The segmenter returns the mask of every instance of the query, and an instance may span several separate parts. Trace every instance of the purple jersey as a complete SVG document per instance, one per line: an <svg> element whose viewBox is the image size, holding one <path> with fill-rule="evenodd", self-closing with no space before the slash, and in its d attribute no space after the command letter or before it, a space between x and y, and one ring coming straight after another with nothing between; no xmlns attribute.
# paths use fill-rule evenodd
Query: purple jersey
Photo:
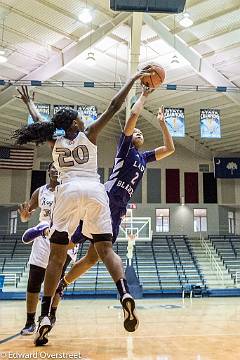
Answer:
<svg viewBox="0 0 240 360"><path fill-rule="evenodd" d="M126 207L130 199L137 187L144 173L147 163L151 162L156 160L155 151L147 151L140 153L132 144L132 136L125 136L123 133L120 138L115 159L115 163L111 174L108 180L105 184L106 191L107 191L110 199L114 198L114 202L116 202L119 207Z"/></svg>

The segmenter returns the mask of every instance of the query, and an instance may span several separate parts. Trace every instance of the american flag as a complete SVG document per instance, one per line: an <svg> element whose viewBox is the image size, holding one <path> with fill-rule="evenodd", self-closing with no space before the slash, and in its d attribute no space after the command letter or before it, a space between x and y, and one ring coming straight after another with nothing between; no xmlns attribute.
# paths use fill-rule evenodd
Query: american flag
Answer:
<svg viewBox="0 0 240 360"><path fill-rule="evenodd" d="M27 170L31 170L33 166L34 154L34 149L12 148L4 147L0 147L0 169L12 169Z"/></svg>

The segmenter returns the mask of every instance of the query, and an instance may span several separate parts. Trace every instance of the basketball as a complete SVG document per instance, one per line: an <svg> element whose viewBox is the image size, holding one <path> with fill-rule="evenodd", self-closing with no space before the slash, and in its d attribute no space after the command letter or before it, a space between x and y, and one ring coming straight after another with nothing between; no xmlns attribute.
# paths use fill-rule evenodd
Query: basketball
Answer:
<svg viewBox="0 0 240 360"><path fill-rule="evenodd" d="M160 86L164 81L165 79L165 71L163 67L159 64L155 63L150 63L145 65L144 64L143 70L146 66L150 65L153 67L153 71L152 71L151 75L144 76L141 80L141 83L149 88L156 88Z"/></svg>

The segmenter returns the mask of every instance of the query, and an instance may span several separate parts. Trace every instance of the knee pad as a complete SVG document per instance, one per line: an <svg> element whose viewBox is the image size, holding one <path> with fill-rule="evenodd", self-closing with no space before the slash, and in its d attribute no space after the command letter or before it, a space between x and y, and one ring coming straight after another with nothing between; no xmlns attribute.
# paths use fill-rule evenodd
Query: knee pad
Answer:
<svg viewBox="0 0 240 360"><path fill-rule="evenodd" d="M34 265L30 264L29 278L28 279L27 291L31 293L40 293L41 289L41 286L44 280L45 273L45 269L41 267Z"/></svg>
<svg viewBox="0 0 240 360"><path fill-rule="evenodd" d="M113 238L111 233L106 233L104 234L92 234L93 239L94 243L97 242L105 241L109 241L112 242L112 238Z"/></svg>
<svg viewBox="0 0 240 360"><path fill-rule="evenodd" d="M52 243L64 245L68 245L69 244L69 240L68 233L66 232L60 232L56 230L55 230L53 234L51 235L50 242Z"/></svg>

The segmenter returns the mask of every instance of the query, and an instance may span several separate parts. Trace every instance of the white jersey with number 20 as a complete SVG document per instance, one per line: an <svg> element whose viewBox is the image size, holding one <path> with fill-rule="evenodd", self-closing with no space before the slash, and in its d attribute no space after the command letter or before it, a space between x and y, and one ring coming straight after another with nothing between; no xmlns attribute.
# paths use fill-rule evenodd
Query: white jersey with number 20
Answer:
<svg viewBox="0 0 240 360"><path fill-rule="evenodd" d="M99 176L97 172L97 146L92 143L83 132L79 132L75 139L71 140L67 139L64 137L58 137L55 143L52 154L55 167L58 170L60 183L71 180L77 177L82 177L99 181Z"/></svg>

